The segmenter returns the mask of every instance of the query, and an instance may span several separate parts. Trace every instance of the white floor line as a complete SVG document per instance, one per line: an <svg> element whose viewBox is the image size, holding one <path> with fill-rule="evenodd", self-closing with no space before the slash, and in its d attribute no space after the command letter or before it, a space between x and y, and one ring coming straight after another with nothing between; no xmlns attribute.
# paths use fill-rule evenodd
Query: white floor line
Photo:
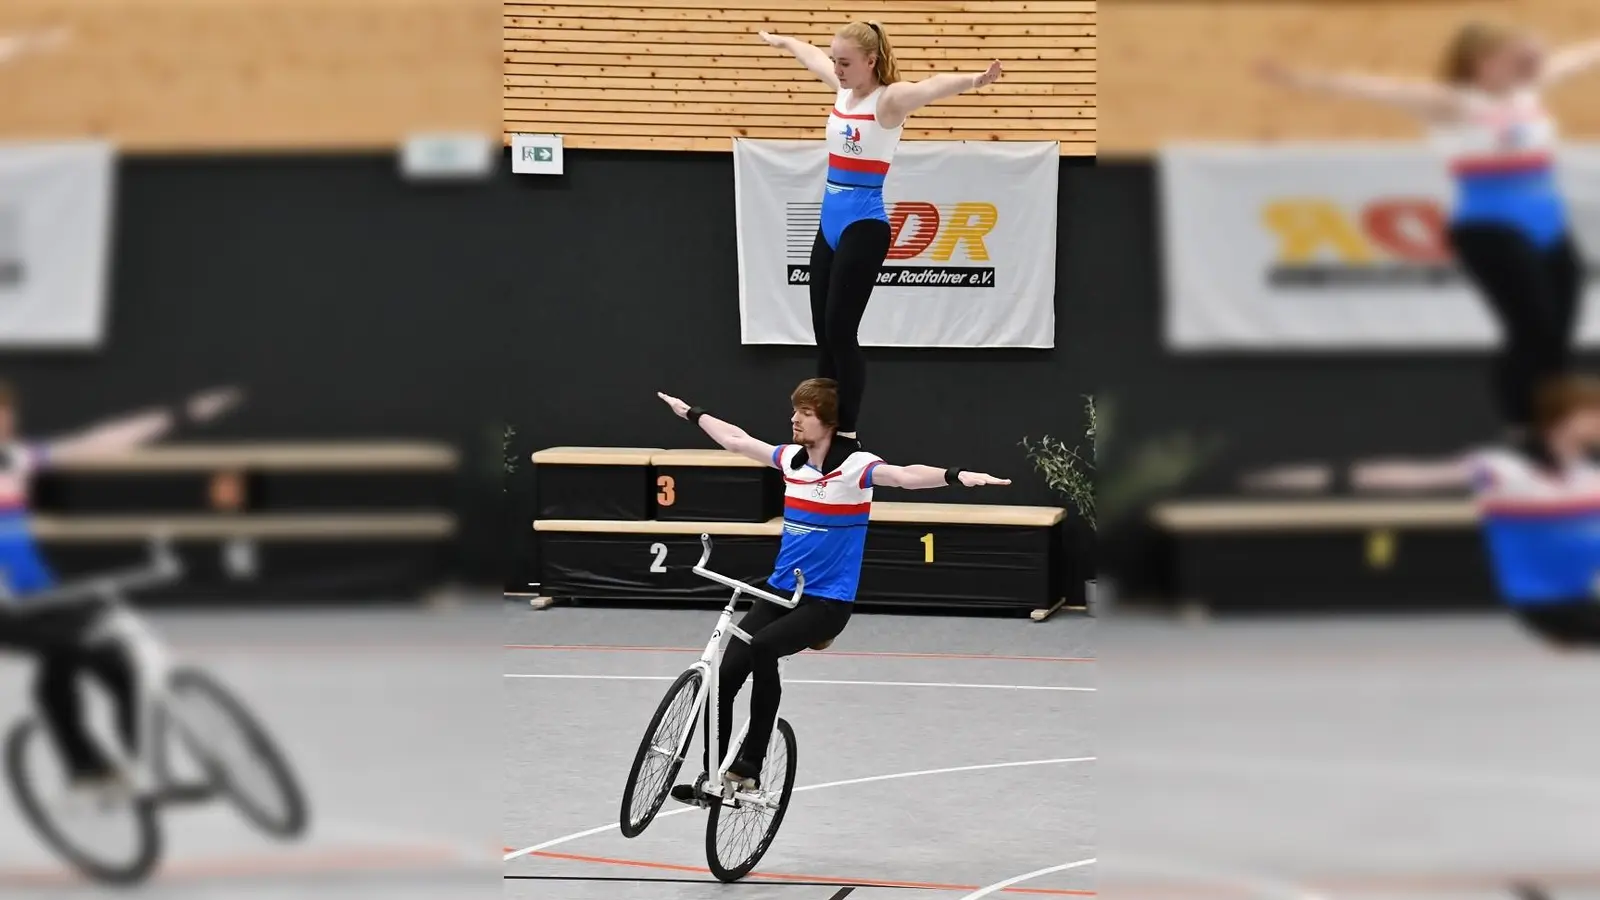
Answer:
<svg viewBox="0 0 1600 900"><path fill-rule="evenodd" d="M948 683L799 679L784 678L784 686L799 684L899 687L918 687L1079 692L1096 692L1098 688L1039 685L1019 685L976 683ZM549 674L535 674L507 673L503 677L510 679L600 680L639 681L656 681L669 682L675 680L676 676Z"/></svg>
<svg viewBox="0 0 1600 900"><path fill-rule="evenodd" d="M1128 854L1119 852L1113 865L1113 871L1119 867L1124 870L1173 877L1196 879L1214 884L1243 888L1274 900L1328 900L1327 896L1316 892L1310 888L1275 876L1171 859ZM1103 893L1107 882L1107 875L1102 867L1099 880Z"/></svg>
<svg viewBox="0 0 1600 900"><path fill-rule="evenodd" d="M1019 883L1033 879L1041 876L1094 864L1097 859L1089 859L1058 865L1019 875L980 889L962 898L962 900L976 900L1005 889Z"/></svg>
<svg viewBox="0 0 1600 900"><path fill-rule="evenodd" d="M933 775L1055 764L1094 762L1097 757L1078 757L1074 758L1058 758L1001 763L984 764L881 775L796 787L793 793L859 784ZM586 837L620 829L619 823L613 823L568 835L508 853L504 856L504 861L508 861ZM656 820L691 812L704 812L696 807L686 806L680 808L659 813Z"/></svg>

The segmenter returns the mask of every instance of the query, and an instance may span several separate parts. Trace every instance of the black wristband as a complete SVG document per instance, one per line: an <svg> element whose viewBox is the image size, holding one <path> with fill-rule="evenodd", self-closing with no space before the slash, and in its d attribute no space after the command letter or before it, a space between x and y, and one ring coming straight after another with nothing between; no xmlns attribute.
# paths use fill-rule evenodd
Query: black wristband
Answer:
<svg viewBox="0 0 1600 900"><path fill-rule="evenodd" d="M698 418L703 415L708 414L706 409L696 406L691 406L686 413L686 418L693 423L698 424Z"/></svg>
<svg viewBox="0 0 1600 900"><path fill-rule="evenodd" d="M945 480L948 485L959 485L959 475L963 470L957 467L948 467L945 471Z"/></svg>

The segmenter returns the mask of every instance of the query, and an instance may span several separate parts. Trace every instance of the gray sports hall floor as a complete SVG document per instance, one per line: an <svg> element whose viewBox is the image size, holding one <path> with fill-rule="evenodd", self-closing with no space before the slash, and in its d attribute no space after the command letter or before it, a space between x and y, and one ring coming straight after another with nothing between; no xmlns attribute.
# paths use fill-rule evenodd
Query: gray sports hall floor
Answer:
<svg viewBox="0 0 1600 900"><path fill-rule="evenodd" d="M1600 897L1600 652L1565 656L1542 648L1500 614L1476 616L1225 623L1202 626L1118 618L1102 622L1098 635L1104 691L1098 698L1102 763L1097 765L1101 854L1097 872L1105 897L1159 900L1230 898L1405 900L1471 900L1516 897L1512 885L1534 881L1559 900Z"/></svg>
<svg viewBox="0 0 1600 900"><path fill-rule="evenodd" d="M228 807L176 810L167 816L167 861L156 879L135 895L177 900L352 898L432 900L498 896L500 710L491 689L499 677L499 600L487 597L475 612L361 611L183 614L151 617L185 661L201 664L241 695L284 747L304 780L312 806L312 830L301 843L281 846L259 836ZM0 897L53 898L131 896L84 885L51 856L21 820L8 791L0 806ZM25 707L28 670L14 658L0 658L0 725L8 725Z"/></svg>
<svg viewBox="0 0 1600 900"><path fill-rule="evenodd" d="M647 832L630 842L617 829L621 791L638 742L670 680L696 658L717 618L715 609L655 610L557 607L537 612L507 604L505 834L508 852L543 847L505 862L506 897L533 900L766 900L960 899L1017 876L1072 865L1016 884L1037 897L1083 896L1094 891L1094 706L1093 621L1065 614L1043 624L1013 619L858 614L830 651L793 657L786 672L781 715L796 728L799 768L790 809L775 841L756 873L734 886L720 885L706 869L705 812L669 802ZM748 713L748 687L735 708L741 720Z"/></svg>

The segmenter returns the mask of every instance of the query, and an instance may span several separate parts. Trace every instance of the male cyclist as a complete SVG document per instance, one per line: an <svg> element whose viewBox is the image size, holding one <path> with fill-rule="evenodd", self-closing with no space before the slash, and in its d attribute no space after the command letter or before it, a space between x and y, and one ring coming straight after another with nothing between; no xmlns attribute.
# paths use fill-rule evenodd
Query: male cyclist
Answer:
<svg viewBox="0 0 1600 900"><path fill-rule="evenodd" d="M747 647L741 640L729 643L720 671L718 746L726 748L731 740L734 700L747 677L752 679L750 727L742 749L726 776L747 790L757 788L780 702L778 659L830 643L843 631L854 609L874 488L931 489L954 485L969 487L1010 484L1010 480L952 467L889 465L876 455L856 448L855 442L836 443L839 403L837 384L832 379L814 378L802 382L792 394L791 442L774 446L751 436L742 429L668 394L657 394L674 413L693 422L723 448L779 469L785 482L784 531L773 574L767 581L772 591L781 594L795 590L794 568L800 568L806 580L801 601L792 611L758 598L738 626L752 637ZM707 801L698 789L705 776L691 785L676 785L673 798L692 805ZM720 761L706 759L707 773Z"/></svg>

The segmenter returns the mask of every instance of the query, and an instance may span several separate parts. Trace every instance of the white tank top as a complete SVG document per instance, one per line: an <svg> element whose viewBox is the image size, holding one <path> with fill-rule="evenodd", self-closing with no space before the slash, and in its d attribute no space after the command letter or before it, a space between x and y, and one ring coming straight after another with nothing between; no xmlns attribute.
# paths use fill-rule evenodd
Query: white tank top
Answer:
<svg viewBox="0 0 1600 900"><path fill-rule="evenodd" d="M865 173L881 176L886 174L893 159L903 130L903 125L892 129L883 127L876 119L877 106L885 88L881 86L852 109L847 107L851 93L850 89L841 89L838 93L828 119L826 142L829 156L829 174L832 179L837 171ZM856 183L857 179L849 179L845 183Z"/></svg>
<svg viewBox="0 0 1600 900"><path fill-rule="evenodd" d="M1458 176L1543 168L1551 164L1559 135L1557 124L1545 107L1537 91L1525 89L1501 100L1475 91L1469 95L1469 111L1465 120L1440 124L1431 129L1432 144L1447 154L1452 169Z"/></svg>

